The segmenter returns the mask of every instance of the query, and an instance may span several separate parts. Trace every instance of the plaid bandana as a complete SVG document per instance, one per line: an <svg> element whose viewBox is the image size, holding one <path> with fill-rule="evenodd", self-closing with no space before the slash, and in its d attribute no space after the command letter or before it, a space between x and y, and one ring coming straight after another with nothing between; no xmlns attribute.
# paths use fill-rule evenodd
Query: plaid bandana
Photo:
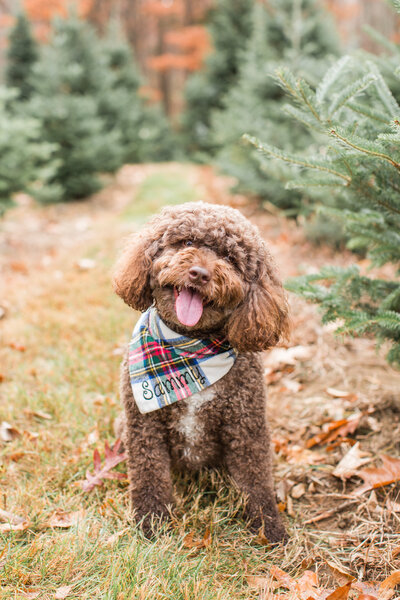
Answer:
<svg viewBox="0 0 400 600"><path fill-rule="evenodd" d="M159 316L155 308L151 307L140 318L134 329L129 347L129 374L134 398L141 414L153 411L188 397L208 387L224 376L234 364L237 353L225 339L200 339L185 337L169 329Z"/></svg>

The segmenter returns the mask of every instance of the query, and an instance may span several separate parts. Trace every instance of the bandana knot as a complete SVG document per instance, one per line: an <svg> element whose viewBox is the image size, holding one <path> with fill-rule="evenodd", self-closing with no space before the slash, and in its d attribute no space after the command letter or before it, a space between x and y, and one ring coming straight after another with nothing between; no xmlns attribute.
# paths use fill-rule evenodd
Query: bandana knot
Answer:
<svg viewBox="0 0 400 600"><path fill-rule="evenodd" d="M155 308L151 307L141 316L134 329L129 346L129 372L133 395L140 412L145 413L153 411L188 397L210 386L224 376L231 369L238 355L226 339L212 338L203 339L186 337L173 331L162 321Z"/></svg>

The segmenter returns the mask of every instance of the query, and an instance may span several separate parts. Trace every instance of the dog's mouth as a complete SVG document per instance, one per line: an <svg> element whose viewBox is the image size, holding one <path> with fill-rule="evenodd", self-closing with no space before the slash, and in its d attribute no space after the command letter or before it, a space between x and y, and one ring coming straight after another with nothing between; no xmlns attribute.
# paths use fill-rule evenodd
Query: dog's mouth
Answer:
<svg viewBox="0 0 400 600"><path fill-rule="evenodd" d="M190 287L182 287L180 288L174 287L175 307L175 312L180 323L189 327L195 326L199 321L203 313L203 309L206 302L202 295L195 289Z"/></svg>

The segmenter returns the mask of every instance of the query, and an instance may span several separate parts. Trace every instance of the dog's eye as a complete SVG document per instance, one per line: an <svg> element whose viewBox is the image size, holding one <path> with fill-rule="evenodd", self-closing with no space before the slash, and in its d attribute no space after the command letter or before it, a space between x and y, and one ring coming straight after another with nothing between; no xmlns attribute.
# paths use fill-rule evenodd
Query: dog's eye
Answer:
<svg viewBox="0 0 400 600"><path fill-rule="evenodd" d="M225 255L227 256L224 256L224 260L230 263L232 263L233 262L230 256L229 255Z"/></svg>
<svg viewBox="0 0 400 600"><path fill-rule="evenodd" d="M184 243L184 245L188 247L193 246L193 241L189 240L186 240Z"/></svg>

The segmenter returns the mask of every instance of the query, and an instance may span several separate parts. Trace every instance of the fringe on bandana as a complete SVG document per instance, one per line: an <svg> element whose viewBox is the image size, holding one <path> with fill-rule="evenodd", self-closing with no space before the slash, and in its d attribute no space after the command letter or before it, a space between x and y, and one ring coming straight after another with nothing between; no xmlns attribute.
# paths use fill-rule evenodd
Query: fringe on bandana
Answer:
<svg viewBox="0 0 400 600"><path fill-rule="evenodd" d="M203 390L222 378L232 367L238 354L225 339L212 338L206 339L189 338L172 331L160 318L155 308L151 307L143 314L134 328L129 347L129 373L134 398L141 413L147 413L169 405Z"/></svg>

